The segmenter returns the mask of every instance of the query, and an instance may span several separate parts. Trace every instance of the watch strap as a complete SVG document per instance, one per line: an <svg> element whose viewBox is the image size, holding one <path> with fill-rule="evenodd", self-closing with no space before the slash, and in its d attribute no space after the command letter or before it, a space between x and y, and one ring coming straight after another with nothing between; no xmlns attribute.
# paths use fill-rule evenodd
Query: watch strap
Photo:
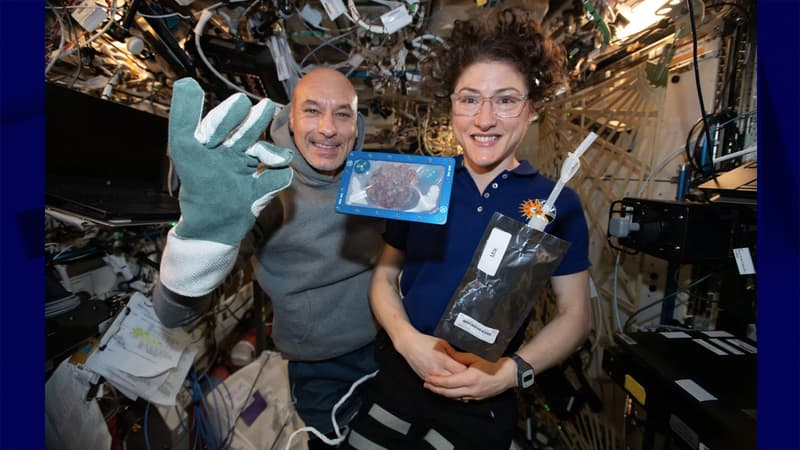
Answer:
<svg viewBox="0 0 800 450"><path fill-rule="evenodd" d="M535 372L532 366L517 354L515 353L510 356L515 362L517 369L517 386L524 389L531 387L534 383L535 376Z"/></svg>

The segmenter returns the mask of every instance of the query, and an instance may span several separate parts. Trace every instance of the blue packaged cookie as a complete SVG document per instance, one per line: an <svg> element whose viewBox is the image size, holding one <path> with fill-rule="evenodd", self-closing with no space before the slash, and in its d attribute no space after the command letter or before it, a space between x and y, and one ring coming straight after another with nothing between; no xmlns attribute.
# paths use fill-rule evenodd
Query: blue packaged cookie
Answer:
<svg viewBox="0 0 800 450"><path fill-rule="evenodd" d="M354 151L349 154L345 166L335 208L340 213L370 216L392 219L439 224L446 223L453 178L454 162L453 158L391 153Z"/></svg>

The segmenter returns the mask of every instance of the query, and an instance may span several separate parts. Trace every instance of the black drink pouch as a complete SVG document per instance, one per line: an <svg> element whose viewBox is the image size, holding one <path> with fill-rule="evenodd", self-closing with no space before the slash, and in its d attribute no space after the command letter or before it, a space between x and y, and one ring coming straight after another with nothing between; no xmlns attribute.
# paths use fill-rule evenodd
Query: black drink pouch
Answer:
<svg viewBox="0 0 800 450"><path fill-rule="evenodd" d="M438 337L445 339L453 346L494 362L501 357L525 320L529 315L544 286L561 262L571 243L495 212L473 256L471 263L460 284L450 301L434 333Z"/></svg>

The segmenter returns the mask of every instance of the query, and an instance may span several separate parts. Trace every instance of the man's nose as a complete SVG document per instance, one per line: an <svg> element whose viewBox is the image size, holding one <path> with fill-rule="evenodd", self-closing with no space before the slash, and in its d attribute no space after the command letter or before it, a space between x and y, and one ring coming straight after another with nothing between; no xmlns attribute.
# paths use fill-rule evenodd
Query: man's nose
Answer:
<svg viewBox="0 0 800 450"><path fill-rule="evenodd" d="M336 134L336 129L333 114L328 113L323 114L318 123L318 131L326 137L330 137Z"/></svg>

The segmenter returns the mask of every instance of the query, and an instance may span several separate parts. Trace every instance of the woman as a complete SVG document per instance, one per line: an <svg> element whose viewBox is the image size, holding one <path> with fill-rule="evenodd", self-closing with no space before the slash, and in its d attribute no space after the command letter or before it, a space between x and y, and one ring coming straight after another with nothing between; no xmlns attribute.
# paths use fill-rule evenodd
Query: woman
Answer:
<svg viewBox="0 0 800 450"><path fill-rule="evenodd" d="M589 332L588 233L579 199L573 191L565 188L556 203L556 215L545 230L571 243L571 247L551 279L559 312L531 341L521 344L527 319L503 357L494 363L458 350L432 334L468 266L494 211L526 223L536 200L546 199L555 183L541 175L526 161L517 160L517 152L542 100L564 84L565 58L563 49L541 34L533 16L523 10L506 9L490 17L455 23L448 43L450 50L441 56L437 77L450 94L453 135L464 151L457 159L447 224L441 225L391 221L384 235L385 244L370 286L370 301L375 317L386 332L376 345L380 370L372 386L368 402L354 423L347 442L352 448L506 450L510 446L517 419L514 387L529 387L535 375L555 365L573 353Z"/></svg>

